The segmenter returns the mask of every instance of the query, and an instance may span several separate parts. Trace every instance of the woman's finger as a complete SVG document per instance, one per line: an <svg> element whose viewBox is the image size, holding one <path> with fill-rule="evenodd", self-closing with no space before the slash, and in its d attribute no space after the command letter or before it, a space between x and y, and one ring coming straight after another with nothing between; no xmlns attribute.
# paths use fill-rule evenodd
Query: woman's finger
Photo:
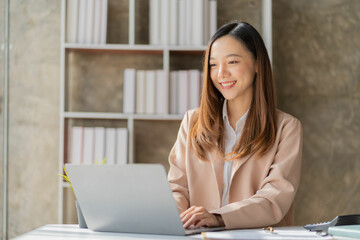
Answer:
<svg viewBox="0 0 360 240"><path fill-rule="evenodd" d="M180 214L180 218L182 218L190 212L194 210L196 207L197 206L193 206L189 208Z"/></svg>
<svg viewBox="0 0 360 240"><path fill-rule="evenodd" d="M202 213L195 213L186 221L185 222L183 226L185 228L187 228L191 226L192 225L196 226L195 225L204 217L204 214Z"/></svg>
<svg viewBox="0 0 360 240"><path fill-rule="evenodd" d="M204 226L208 226L208 218L204 218L202 219L195 224L194 226L195 228L199 228Z"/></svg>
<svg viewBox="0 0 360 240"><path fill-rule="evenodd" d="M202 210L204 208L200 207L193 206L187 210L180 215L181 221L184 223L194 214Z"/></svg>

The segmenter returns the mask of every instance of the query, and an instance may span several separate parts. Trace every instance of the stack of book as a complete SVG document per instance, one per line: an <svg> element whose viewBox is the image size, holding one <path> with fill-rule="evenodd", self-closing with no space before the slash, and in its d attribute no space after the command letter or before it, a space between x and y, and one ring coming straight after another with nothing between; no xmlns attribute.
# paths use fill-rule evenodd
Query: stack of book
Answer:
<svg viewBox="0 0 360 240"><path fill-rule="evenodd" d="M170 76L170 85L164 70L146 70L124 69L123 102L123 113L152 114L163 115L170 114L184 114L187 110L197 108L200 102L202 73L198 70L191 70L171 71Z"/></svg>
<svg viewBox="0 0 360 240"><path fill-rule="evenodd" d="M187 110L192 109L199 107L200 103L200 98L202 90L202 85L203 73L198 70L182 70L178 71L170 71L170 114L184 114Z"/></svg>
<svg viewBox="0 0 360 240"><path fill-rule="evenodd" d="M128 130L125 128L115 128L93 127L83 127L75 126L71 128L71 155L68 161L69 163L84 164L92 164L103 161L104 158L106 158L106 164L127 164L128 146Z"/></svg>
<svg viewBox="0 0 360 240"><path fill-rule="evenodd" d="M149 0L149 21L150 45L188 45L199 46L206 45L211 36L214 34L217 28L217 0Z"/></svg>
<svg viewBox="0 0 360 240"><path fill-rule="evenodd" d="M106 44L107 22L107 0L67 0L66 3L67 7L66 16L66 42L69 43L96 44Z"/></svg>

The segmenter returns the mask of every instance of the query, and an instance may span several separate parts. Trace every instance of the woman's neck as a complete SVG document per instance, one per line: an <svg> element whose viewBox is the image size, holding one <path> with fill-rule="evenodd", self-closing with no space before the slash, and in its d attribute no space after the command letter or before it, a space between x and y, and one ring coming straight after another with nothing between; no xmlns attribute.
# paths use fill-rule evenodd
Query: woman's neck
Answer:
<svg viewBox="0 0 360 240"><path fill-rule="evenodd" d="M237 122L248 110L250 108L251 100L249 101L227 101L227 110L228 114L229 122L231 126L235 131L236 128L236 124Z"/></svg>

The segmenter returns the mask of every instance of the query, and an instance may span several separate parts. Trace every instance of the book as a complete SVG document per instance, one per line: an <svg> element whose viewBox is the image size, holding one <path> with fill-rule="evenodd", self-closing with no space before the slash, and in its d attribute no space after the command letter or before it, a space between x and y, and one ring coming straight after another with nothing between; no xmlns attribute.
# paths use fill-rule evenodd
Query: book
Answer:
<svg viewBox="0 0 360 240"><path fill-rule="evenodd" d="M179 0L178 2L179 12L178 19L179 17L178 30L178 44L182 46L185 45L186 45L186 31L187 33L186 24L186 0Z"/></svg>
<svg viewBox="0 0 360 240"><path fill-rule="evenodd" d="M105 154L106 160L106 164L115 164L116 154L116 147L115 149L116 143L116 129L114 128L107 128L105 129L106 143Z"/></svg>
<svg viewBox="0 0 360 240"><path fill-rule="evenodd" d="M169 93L170 99L170 114L178 114L177 105L178 92L177 83L177 72L175 71L171 71L170 74L170 95Z"/></svg>
<svg viewBox="0 0 360 240"><path fill-rule="evenodd" d="M150 114L155 114L156 93L156 75L155 70L147 70L146 73L146 95L145 93L146 98L145 113Z"/></svg>
<svg viewBox="0 0 360 240"><path fill-rule="evenodd" d="M160 0L160 39L162 40L159 42L163 45L167 45L169 41L169 34L168 36L169 28L169 16L170 18L169 11L169 0Z"/></svg>
<svg viewBox="0 0 360 240"><path fill-rule="evenodd" d="M94 142L95 138L94 133L94 128L90 127L84 127L84 138L83 157L83 163L86 164L92 164L94 161Z"/></svg>
<svg viewBox="0 0 360 240"><path fill-rule="evenodd" d="M198 70L189 70L189 90L190 94L189 99L189 109L193 109L199 107L200 99L200 71Z"/></svg>
<svg viewBox="0 0 360 240"><path fill-rule="evenodd" d="M204 9L203 13L203 44L206 45L207 45L210 36L209 31L209 20L210 22L209 14L210 16L209 10L210 12L209 4L209 0L202 0L204 1L203 5Z"/></svg>
<svg viewBox="0 0 360 240"><path fill-rule="evenodd" d="M136 83L136 70L134 69L126 69L124 70L123 79L123 112L126 113L135 113L135 103Z"/></svg>
<svg viewBox="0 0 360 240"><path fill-rule="evenodd" d="M77 42L80 43L85 43L86 33L85 34L86 24L86 16L87 4L87 0L79 0L79 2L78 9L79 7L78 16L78 23L77 30L78 28L77 35Z"/></svg>
<svg viewBox="0 0 360 240"><path fill-rule="evenodd" d="M215 0L209 0L209 34L209 40L214 35L217 29L217 1Z"/></svg>
<svg viewBox="0 0 360 240"><path fill-rule="evenodd" d="M178 8L179 10L178 0L170 0L169 4L170 4L169 10L170 14L169 25L169 44L172 45L177 45L178 43Z"/></svg>
<svg viewBox="0 0 360 240"><path fill-rule="evenodd" d="M102 0L94 0L94 12L93 17L94 15L93 24L93 30L92 43L96 44L100 44L101 32L101 17L102 13L101 10L102 4Z"/></svg>
<svg viewBox="0 0 360 240"><path fill-rule="evenodd" d="M187 45L191 45L192 43L192 36L193 32L192 31L192 27L194 23L193 19L192 15L193 17L193 0L185 0L185 25L186 23L185 30L186 30L185 35L185 40L186 40L185 44Z"/></svg>
<svg viewBox="0 0 360 240"><path fill-rule="evenodd" d="M168 87L169 89L167 78L166 78L164 70L156 70L156 114L168 114L168 104L169 100L168 93L169 95Z"/></svg>
<svg viewBox="0 0 360 240"><path fill-rule="evenodd" d="M360 238L360 225L340 225L342 226L337 226L329 227L328 229L328 233L336 237L342 237L358 239Z"/></svg>
<svg viewBox="0 0 360 240"><path fill-rule="evenodd" d="M100 36L100 44L106 44L107 34L107 24L108 6L108 0L101 0L101 11Z"/></svg>
<svg viewBox="0 0 360 240"><path fill-rule="evenodd" d="M117 128L116 131L116 155L116 163L119 164L127 164L128 162L128 132L127 128Z"/></svg>
<svg viewBox="0 0 360 240"><path fill-rule="evenodd" d="M137 70L136 75L136 113L140 114L144 114L145 113L146 97L146 78L145 71L143 70Z"/></svg>
<svg viewBox="0 0 360 240"><path fill-rule="evenodd" d="M178 91L177 100L177 109L179 114L184 114L189 108L189 80L188 71L186 70L181 70L177 72L177 86Z"/></svg>
<svg viewBox="0 0 360 240"><path fill-rule="evenodd" d="M149 3L149 22L150 26L149 30L150 38L150 45L159 45L161 41L161 4L161 0L150 0Z"/></svg>
<svg viewBox="0 0 360 240"><path fill-rule="evenodd" d="M85 42L86 44L90 44L93 43L93 36L94 10L94 0L87 0L86 16L85 27Z"/></svg>
<svg viewBox="0 0 360 240"><path fill-rule="evenodd" d="M79 1L77 0L67 0L66 3L66 9L67 7L66 14L66 42L69 43L76 43L77 41L78 13L78 5Z"/></svg>
<svg viewBox="0 0 360 240"><path fill-rule="evenodd" d="M149 0L149 41L150 45L186 45L201 46L207 43L212 35L217 31L217 0Z"/></svg>
<svg viewBox="0 0 360 240"><path fill-rule="evenodd" d="M83 155L83 137L84 139L83 133L84 135L83 127L72 127L71 130L71 157L72 158L68 159L68 163L73 163L78 164L82 163Z"/></svg>
<svg viewBox="0 0 360 240"><path fill-rule="evenodd" d="M203 34L204 20L203 15L204 17L204 0L191 0L192 8L192 23L191 27L192 32L191 37L191 44L197 46L202 46L203 44Z"/></svg>
<svg viewBox="0 0 360 240"><path fill-rule="evenodd" d="M94 160L99 163L104 160L105 154L105 128L103 127L95 127L94 134L95 134L94 153Z"/></svg>

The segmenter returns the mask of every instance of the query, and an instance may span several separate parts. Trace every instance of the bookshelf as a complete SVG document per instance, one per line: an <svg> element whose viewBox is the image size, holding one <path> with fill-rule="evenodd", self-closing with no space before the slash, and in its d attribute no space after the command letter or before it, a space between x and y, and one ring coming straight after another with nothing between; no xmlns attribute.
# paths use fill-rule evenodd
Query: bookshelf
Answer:
<svg viewBox="0 0 360 240"><path fill-rule="evenodd" d="M60 126L59 157L59 173L63 172L63 164L69 158L70 132L72 126L96 127L124 127L128 129L128 163L147 162L144 158L145 152L139 147L152 140L138 137L140 131L146 131L154 126L154 135L165 128L171 129L170 146L174 143L180 122L183 118L183 114L126 114L122 112L122 82L123 70L130 67L144 69L162 69L167 77L174 70L197 69L201 70L201 63L206 46L200 45L173 46L165 44L155 45L149 45L149 37L137 23L144 23L137 12L150 11L147 1L130 0L116 1L109 0L107 44L66 43L66 0L62 0L61 6L60 75ZM72 223L70 215L77 216L70 187L59 178L58 209L58 223ZM266 19L271 18L271 0L262 0L262 19L268 29L272 27ZM115 21L122 21L123 35L114 30ZM124 14L116 15L115 10L124 11L124 5L128 13L125 20ZM262 30L265 34L271 34L271 29ZM218 4L224 4L224 0L218 0ZM146 12L143 18L149 18ZM271 35L265 39L271 39ZM165 150L170 151L171 147ZM120 8L119 4L123 4Z"/></svg>

